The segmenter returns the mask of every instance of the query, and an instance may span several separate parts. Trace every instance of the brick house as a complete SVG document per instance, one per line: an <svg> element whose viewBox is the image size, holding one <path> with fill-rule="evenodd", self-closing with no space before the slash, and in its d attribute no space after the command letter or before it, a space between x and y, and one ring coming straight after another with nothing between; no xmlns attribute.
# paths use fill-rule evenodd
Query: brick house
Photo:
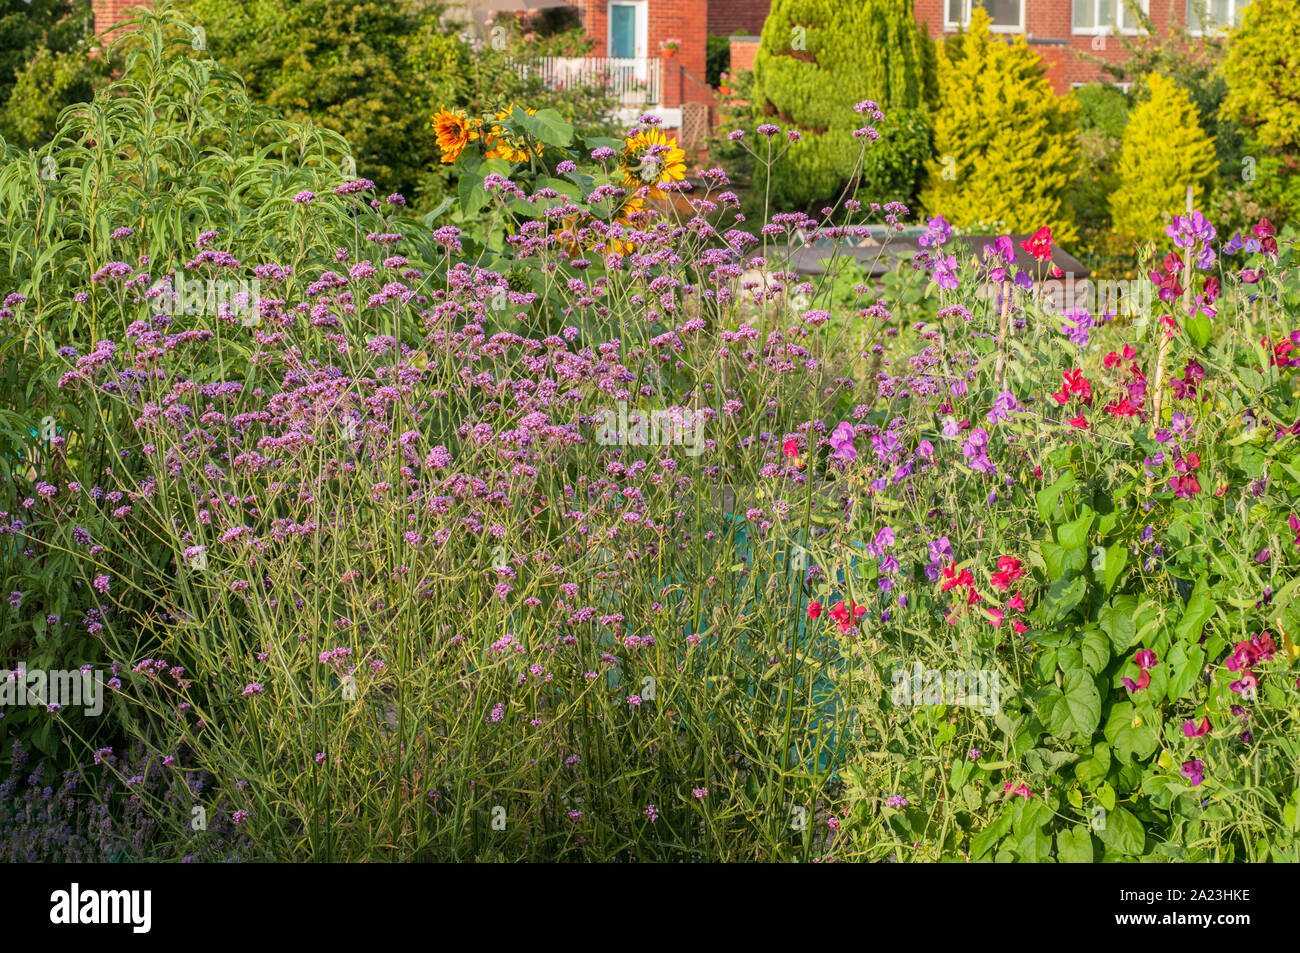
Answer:
<svg viewBox="0 0 1300 953"><path fill-rule="evenodd" d="M731 71L750 69L772 0L567 0L577 11L594 48L587 57L555 58L526 66L557 83L597 79L612 86L620 103L620 118L629 122L644 112L658 114L667 129L676 131L686 147L697 145L709 132L714 94L705 80L707 37L711 34L731 37ZM1136 34L1121 0L913 0L916 19L937 39L957 32L969 21L972 5L982 6L991 14L995 31L1010 35L1023 34L1048 66L1047 75L1058 92L1067 92L1073 85L1108 79L1099 67L1079 54L1090 54L1117 63L1125 54L1113 32ZM1140 0L1158 31L1174 24L1192 24L1194 33L1209 32L1238 21L1249 0ZM103 33L125 17L123 11L141 0L93 0L96 33ZM451 0L480 23L488 14L481 9L482 0ZM1204 5L1209 23L1199 24L1196 14Z"/></svg>
<svg viewBox="0 0 1300 953"><path fill-rule="evenodd" d="M536 70L545 80L557 83L598 80L612 86L620 104L619 118L629 122L645 112L658 115L666 128L678 132L686 146L696 144L709 133L710 111L715 95L706 81L706 40L709 32L758 31L770 8L770 0L567 0L577 11L594 48L587 57L558 57L518 64L521 69ZM490 11L482 0L448 0L460 21L478 24L474 31L480 41L491 32L482 27L488 17L510 15L509 11ZM125 10L147 0L93 0L96 33L105 33L126 17ZM556 2L542 2L540 7L554 7Z"/></svg>
<svg viewBox="0 0 1300 953"><path fill-rule="evenodd" d="M1023 35L1048 66L1047 76L1058 92L1064 93L1077 84L1110 80L1100 67L1079 54L1088 54L1116 64L1123 61L1124 50L1113 34L1137 35L1138 31L1122 0L914 0L916 20L928 26L931 36L939 38L956 32L969 21L971 5L983 6L992 18L995 31ZM1202 24L1197 17L1201 4L1194 0L1141 0L1141 6L1151 19L1156 31L1162 32L1171 26L1189 25L1197 36L1237 22L1249 0L1209 0L1205 2L1209 23Z"/></svg>
<svg viewBox="0 0 1300 953"><path fill-rule="evenodd" d="M1025 35L1028 43L1040 54L1048 69L1047 76L1058 93L1068 92L1073 86L1096 81L1111 81L1099 66L1079 54L1089 54L1115 64L1123 60L1124 50L1112 33L1135 35L1138 31L1128 15L1123 0L914 0L914 15L935 39L954 34L969 22L972 5L984 7L990 14L996 32ZM1172 25L1189 25L1193 35L1203 35L1239 22L1241 13L1250 0L1141 0L1142 9L1149 15L1156 30L1162 32ZM730 35L732 70L751 69L763 18L757 18L757 28L748 25L748 36ZM738 0L721 6L745 7L771 6ZM1206 11L1206 24L1197 17L1203 3ZM710 3L710 27L714 22Z"/></svg>

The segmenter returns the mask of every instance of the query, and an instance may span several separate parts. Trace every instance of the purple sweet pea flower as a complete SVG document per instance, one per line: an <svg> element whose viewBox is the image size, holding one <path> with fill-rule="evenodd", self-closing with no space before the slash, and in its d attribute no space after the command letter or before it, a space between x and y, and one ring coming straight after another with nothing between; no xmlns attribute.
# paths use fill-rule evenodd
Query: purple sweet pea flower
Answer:
<svg viewBox="0 0 1300 953"><path fill-rule="evenodd" d="M855 459L857 452L853 444L855 434L853 426L846 422L840 422L829 437L833 450L832 457L846 463Z"/></svg>
<svg viewBox="0 0 1300 953"><path fill-rule="evenodd" d="M933 582L938 581L941 569L945 563L953 561L953 552L950 542L945 535L928 543L930 562L925 569L927 577Z"/></svg>
<svg viewBox="0 0 1300 953"><path fill-rule="evenodd" d="M1080 347L1086 347L1090 339L1089 331L1093 327L1094 323L1091 315L1085 311L1072 311L1065 315L1067 320L1061 327L1062 333L1066 335L1071 342Z"/></svg>
<svg viewBox="0 0 1300 953"><path fill-rule="evenodd" d="M927 232L918 239L918 244L925 248L943 246L951 236L953 230L947 221L940 215L927 219Z"/></svg>
<svg viewBox="0 0 1300 953"><path fill-rule="evenodd" d="M986 419L991 425L1001 421L1009 420L1009 414L1022 412L1023 408L1011 391L1001 391L994 400L991 410L986 415Z"/></svg>
<svg viewBox="0 0 1300 953"><path fill-rule="evenodd" d="M1204 779L1204 764L1199 758L1194 760L1183 762L1180 770L1180 774L1189 779L1192 787L1200 786Z"/></svg>

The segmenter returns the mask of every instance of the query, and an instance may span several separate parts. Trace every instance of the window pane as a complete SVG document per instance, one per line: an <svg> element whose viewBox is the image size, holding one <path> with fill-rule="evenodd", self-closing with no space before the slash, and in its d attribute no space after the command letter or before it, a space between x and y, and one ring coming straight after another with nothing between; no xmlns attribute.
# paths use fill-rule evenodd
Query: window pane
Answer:
<svg viewBox="0 0 1300 953"><path fill-rule="evenodd" d="M1020 14L1021 0L979 0L979 5L987 10L994 25L999 26L1016 27L1020 26Z"/></svg>
<svg viewBox="0 0 1300 953"><path fill-rule="evenodd" d="M1099 0L1097 21L1096 25L1100 28L1107 29L1118 26L1119 7L1122 7L1122 0Z"/></svg>
<svg viewBox="0 0 1300 953"><path fill-rule="evenodd" d="M1077 29L1092 29L1095 25L1095 0L1073 0L1073 27Z"/></svg>
<svg viewBox="0 0 1300 953"><path fill-rule="evenodd" d="M1115 8L1115 26L1122 30L1134 30L1138 29L1138 18L1128 11L1128 4L1123 0L1114 0Z"/></svg>
<svg viewBox="0 0 1300 953"><path fill-rule="evenodd" d="M965 17L963 17L963 0L947 0L947 11L946 22L953 23L961 23L965 22Z"/></svg>
<svg viewBox="0 0 1300 953"><path fill-rule="evenodd" d="M626 4L611 4L609 9L611 42L609 55L620 58L630 58L636 55L635 45L636 37L636 7Z"/></svg>
<svg viewBox="0 0 1300 953"><path fill-rule="evenodd" d="M1187 0L1187 20L1188 28L1193 31L1198 31L1203 29L1198 10L1198 0Z"/></svg>

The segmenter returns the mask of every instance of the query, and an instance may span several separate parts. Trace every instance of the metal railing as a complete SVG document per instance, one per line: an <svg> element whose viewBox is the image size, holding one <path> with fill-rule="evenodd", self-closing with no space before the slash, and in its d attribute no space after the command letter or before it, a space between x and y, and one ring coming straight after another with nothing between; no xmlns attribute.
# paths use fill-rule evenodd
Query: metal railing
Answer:
<svg viewBox="0 0 1300 953"><path fill-rule="evenodd" d="M562 89L574 86L600 86L610 91L618 103L625 106L645 106L656 105L660 102L661 80L661 59L648 57L566 57L512 58L509 65L524 79L538 79L549 88Z"/></svg>

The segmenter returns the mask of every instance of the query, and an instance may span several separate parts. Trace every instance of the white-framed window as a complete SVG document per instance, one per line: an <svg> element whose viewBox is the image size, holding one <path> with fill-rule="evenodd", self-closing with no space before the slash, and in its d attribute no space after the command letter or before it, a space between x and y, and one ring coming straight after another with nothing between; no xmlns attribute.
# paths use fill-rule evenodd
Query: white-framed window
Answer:
<svg viewBox="0 0 1300 953"><path fill-rule="evenodd" d="M622 59L637 59L646 57L648 53L647 47L648 21L646 0L611 0L608 4L608 55L613 58Z"/></svg>
<svg viewBox="0 0 1300 953"><path fill-rule="evenodd" d="M1132 87L1132 82L1111 82L1103 80L1096 80L1091 82L1071 82L1070 86L1073 91L1087 86L1099 84L1111 86L1121 91L1127 93Z"/></svg>
<svg viewBox="0 0 1300 953"><path fill-rule="evenodd" d="M1139 30L1139 21L1129 10L1124 0L1072 0L1072 33L1078 35L1102 35L1114 32L1136 34ZM1140 0L1140 7L1143 13L1149 13L1149 0Z"/></svg>
<svg viewBox="0 0 1300 953"><path fill-rule="evenodd" d="M1187 0L1187 23L1189 32L1195 35L1225 31L1240 24L1241 15L1250 0Z"/></svg>
<svg viewBox="0 0 1300 953"><path fill-rule="evenodd" d="M945 0L945 29L954 30L969 25L972 6L981 7L988 13L992 22L991 29L995 32L1005 32L1020 33L1025 31L1025 0Z"/></svg>

